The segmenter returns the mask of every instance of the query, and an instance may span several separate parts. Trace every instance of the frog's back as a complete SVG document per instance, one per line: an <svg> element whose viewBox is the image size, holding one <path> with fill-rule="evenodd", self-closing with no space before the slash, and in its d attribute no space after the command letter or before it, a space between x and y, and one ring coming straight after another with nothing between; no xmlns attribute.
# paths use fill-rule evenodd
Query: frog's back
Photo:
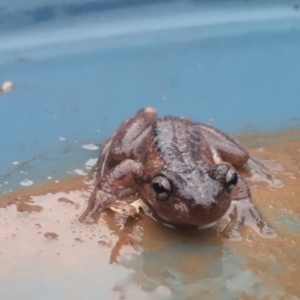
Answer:
<svg viewBox="0 0 300 300"><path fill-rule="evenodd" d="M103 148L98 164L101 170L99 174L103 174L106 170L126 159L132 159L141 163L144 167L144 172L150 175L165 169L179 173L189 172L197 168L197 161L210 166L213 162L210 148L199 128L199 124L188 119L175 117L170 117L156 118L156 112L149 109L140 110L134 117L124 122Z"/></svg>
<svg viewBox="0 0 300 300"><path fill-rule="evenodd" d="M164 166L175 171L180 172L180 171L184 172L193 170L196 166L196 162L202 161L208 164L212 164L212 155L209 146L199 130L198 124L187 119L172 117L165 117L156 120L152 125L151 133L153 136L153 146L163 162Z"/></svg>

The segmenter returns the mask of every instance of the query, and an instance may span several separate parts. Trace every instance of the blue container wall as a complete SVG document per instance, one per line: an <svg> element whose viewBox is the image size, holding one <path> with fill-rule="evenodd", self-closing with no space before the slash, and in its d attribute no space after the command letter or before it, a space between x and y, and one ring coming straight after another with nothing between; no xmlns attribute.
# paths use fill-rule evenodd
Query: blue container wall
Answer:
<svg viewBox="0 0 300 300"><path fill-rule="evenodd" d="M252 2L230 1L226 3L202 1L126 1L122 2L108 1L83 2L71 1L24 1L2 4L0 16L0 82L11 80L16 87L13 92L0 95L0 140L0 165L2 176L14 170L10 163L15 160L24 162L42 155L46 152L51 156L69 151L68 167L74 160L74 142L99 142L108 137L124 119L143 106L155 106L161 115L186 116L201 122L209 122L230 133L275 131L299 127L300 86L299 81L300 59L300 12L297 6L285 1L269 2ZM62 136L70 143L66 147L58 139ZM53 161L49 158L47 170L51 169ZM55 167L52 172L60 172Z"/></svg>

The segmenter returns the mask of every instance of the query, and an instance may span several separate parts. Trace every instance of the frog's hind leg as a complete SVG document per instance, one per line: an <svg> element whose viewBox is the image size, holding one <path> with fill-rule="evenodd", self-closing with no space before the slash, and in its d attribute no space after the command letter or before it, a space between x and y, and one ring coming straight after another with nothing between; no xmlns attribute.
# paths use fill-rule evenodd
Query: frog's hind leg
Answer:
<svg viewBox="0 0 300 300"><path fill-rule="evenodd" d="M226 134L219 130L209 125L203 124L199 124L200 132L205 138L208 142L211 147L214 159L217 164L219 160L229 162L235 169L240 169L244 167L249 170L252 175L252 179L263 180L272 186L280 187L283 183L270 172L280 170L281 166L280 164L270 161L263 160L251 155L240 145L233 139Z"/></svg>
<svg viewBox="0 0 300 300"><path fill-rule="evenodd" d="M123 122L117 130L104 144L95 167L92 174L96 174L96 179L99 180L108 170L116 165L122 161L126 159L134 159L134 151L144 136L148 131L146 131L150 129L150 125L157 119L157 113L155 109L150 107L147 107L140 110L134 115L128 119Z"/></svg>
<svg viewBox="0 0 300 300"><path fill-rule="evenodd" d="M201 133L205 138L208 143L211 147L213 153L214 159L218 158L217 154L221 160L230 163L234 168L239 169L243 167L246 163L249 157L249 155L247 151L229 136L223 132L209 125L203 124L199 124L199 128Z"/></svg>
<svg viewBox="0 0 300 300"><path fill-rule="evenodd" d="M96 163L89 171L87 175L87 179L92 180L92 181L104 174L104 173L107 169L109 153L110 143L111 145L111 139L113 136L112 137L105 141L106 142L101 143L100 154Z"/></svg>
<svg viewBox="0 0 300 300"><path fill-rule="evenodd" d="M138 146L150 129L150 125L157 119L157 113L155 109L150 107L147 107L140 110L134 115L128 119L123 122L114 135L111 139L111 143L109 152L113 161L119 162L127 158L130 159L134 159L134 151Z"/></svg>

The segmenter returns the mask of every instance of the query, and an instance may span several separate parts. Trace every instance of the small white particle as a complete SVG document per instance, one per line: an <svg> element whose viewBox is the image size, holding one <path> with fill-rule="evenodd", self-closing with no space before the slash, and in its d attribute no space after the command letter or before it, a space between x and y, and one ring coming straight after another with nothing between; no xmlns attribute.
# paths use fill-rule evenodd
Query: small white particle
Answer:
<svg viewBox="0 0 300 300"><path fill-rule="evenodd" d="M23 172L25 171L20 171L21 174L25 173Z"/></svg>
<svg viewBox="0 0 300 300"><path fill-rule="evenodd" d="M50 176L46 178L49 180L51 180L53 178Z"/></svg>
<svg viewBox="0 0 300 300"><path fill-rule="evenodd" d="M59 183L59 180L55 180L55 183Z"/></svg>
<svg viewBox="0 0 300 300"><path fill-rule="evenodd" d="M12 190L9 190L9 192L12 192Z"/></svg>
<svg viewBox="0 0 300 300"><path fill-rule="evenodd" d="M22 181L21 180L20 185L25 186L31 186L33 183L33 181L28 179L26 179Z"/></svg>
<svg viewBox="0 0 300 300"><path fill-rule="evenodd" d="M91 143L87 143L89 144L83 144L82 147L83 148L87 150L98 150L99 148L99 146L95 144Z"/></svg>
<svg viewBox="0 0 300 300"><path fill-rule="evenodd" d="M95 159L90 159L86 161L85 165L87 169L89 169L94 166L95 166L97 162L97 158L93 158Z"/></svg>
<svg viewBox="0 0 300 300"><path fill-rule="evenodd" d="M14 165L18 165L19 163L19 161L13 161L12 164Z"/></svg>
<svg viewBox="0 0 300 300"><path fill-rule="evenodd" d="M8 182L4 182L6 186L7 184L8 186Z"/></svg>
<svg viewBox="0 0 300 300"><path fill-rule="evenodd" d="M5 81L0 88L0 92L6 92L11 91L14 87L13 83L10 81Z"/></svg>
<svg viewBox="0 0 300 300"><path fill-rule="evenodd" d="M79 175L85 176L88 174L83 171L84 170L79 169L75 169L74 171Z"/></svg>
<svg viewBox="0 0 300 300"><path fill-rule="evenodd" d="M61 141L65 141L67 139L64 137L59 137L60 142Z"/></svg>

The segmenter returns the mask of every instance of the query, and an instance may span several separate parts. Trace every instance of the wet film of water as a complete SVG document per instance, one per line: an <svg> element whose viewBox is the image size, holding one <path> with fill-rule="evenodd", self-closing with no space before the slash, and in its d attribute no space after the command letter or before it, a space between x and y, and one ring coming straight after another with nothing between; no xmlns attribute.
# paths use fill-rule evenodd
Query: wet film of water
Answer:
<svg viewBox="0 0 300 300"><path fill-rule="evenodd" d="M23 298L38 299L42 294L43 299L134 299L298 299L300 295L299 281L300 271L300 228L299 215L300 181L300 131L294 131L287 133L280 133L267 136L243 136L238 139L255 155L262 158L275 160L283 165L283 169L275 175L283 182L282 188L271 187L264 182L257 180L248 180L256 204L268 222L275 228L277 235L274 239L264 239L246 225L243 229L241 240L237 242L222 238L214 228L202 231L194 229L173 229L165 227L142 214L134 218L125 218L109 211L103 212L97 224L89 225L79 223L78 218L85 208L92 188L85 180L84 175L95 162L93 153L83 166L73 167L80 176L69 179L47 179L47 183L39 185L24 179L21 190L6 190L5 179L1 180L0 223L0 262L0 296L4 299L19 299ZM91 145L87 145L90 151Z"/></svg>

